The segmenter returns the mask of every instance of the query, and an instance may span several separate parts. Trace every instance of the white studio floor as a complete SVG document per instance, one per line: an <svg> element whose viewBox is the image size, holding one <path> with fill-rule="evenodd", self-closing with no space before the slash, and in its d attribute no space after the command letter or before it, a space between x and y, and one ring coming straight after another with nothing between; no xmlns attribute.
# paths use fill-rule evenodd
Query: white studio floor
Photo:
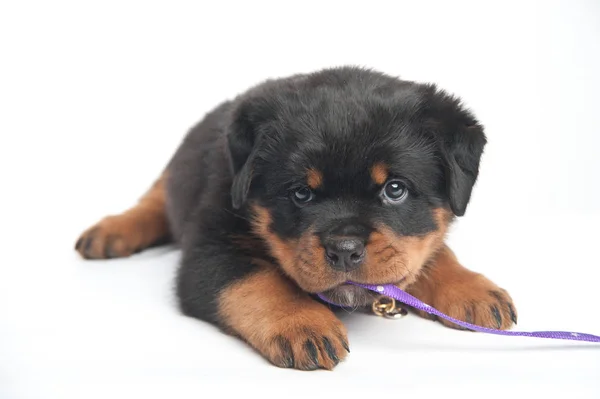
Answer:
<svg viewBox="0 0 600 399"><path fill-rule="evenodd" d="M11 272L1 280L2 301L0 386L5 398L25 398L182 397L194 397L210 390L228 394L264 393L268 397L319 395L339 392L385 394L390 391L428 395L446 392L463 392L462 396L475 397L474 392L485 392L486 397L501 397L517 392L551 397L590 398L599 393L600 349L597 344L487 335L450 330L436 323L410 315L400 320L389 320L367 315L343 315L351 344L351 356L333 371L303 372L274 368L243 344L205 324L179 315L173 304L171 281L179 253L172 249L155 249L129 259L93 262L81 261L70 249L74 229L61 229L53 239L53 248L42 246L23 253ZM563 330L600 333L600 320L597 316L597 278L586 278L585 272L596 252L593 235L566 240L551 233L538 233L535 240L523 243L529 225L525 222L522 234L505 231L507 239L501 246L511 243L512 253L496 249L496 244L463 238L457 231L456 239L471 243L460 245L458 252L467 254L468 264L485 263L491 277L510 290L519 309L519 330ZM578 221L564 214L562 228L584 231L587 221ZM531 248L541 249L539 254L530 254ZM556 271L571 269L563 274Z"/></svg>
<svg viewBox="0 0 600 399"><path fill-rule="evenodd" d="M157 4L127 1L92 4L86 2L37 2L0 6L0 135L0 174L2 181L0 216L0 399L191 398L247 396L319 398L332 395L340 398L364 396L493 398L530 397L585 399L600 398L600 344L496 336L452 330L412 315L393 321L365 315L342 315L349 331L351 355L333 371L304 372L274 368L244 344L206 324L180 315L174 305L172 281L180 253L172 247L154 249L127 259L93 262L81 260L72 248L79 233L106 214L118 212L132 204L158 174L189 127L217 103L263 79L347 63L369 66L413 80L434 81L463 98L485 125L489 142L468 214L454 225L448 241L465 266L485 274L511 293L519 313L518 330L565 330L600 334L599 292L600 148L600 52L600 8L595 2L498 2L371 2L304 3L302 8L287 9L279 3ZM295 17L271 18L266 10Z"/></svg>

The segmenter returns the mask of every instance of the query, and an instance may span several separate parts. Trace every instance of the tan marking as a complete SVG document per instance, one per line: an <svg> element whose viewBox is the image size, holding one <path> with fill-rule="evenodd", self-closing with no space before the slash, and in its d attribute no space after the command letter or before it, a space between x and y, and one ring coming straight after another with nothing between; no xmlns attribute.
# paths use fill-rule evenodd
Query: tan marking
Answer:
<svg viewBox="0 0 600 399"><path fill-rule="evenodd" d="M442 247L449 221L448 210L438 208L433 211L438 229L423 236L399 236L390 229L381 225L376 232L372 233L367 246L367 258L365 262L365 267L361 267L360 274L353 276L356 281L367 283L388 283L403 280L399 286L404 287L414 282L417 278L422 268L431 257Z"/></svg>
<svg viewBox="0 0 600 399"><path fill-rule="evenodd" d="M516 310L508 293L482 275L469 270L461 265L450 248L444 246L439 252L414 284L407 288L408 292L446 314L459 320L466 321L485 327L507 329L511 327L513 316L516 320L517 315ZM498 326L498 321L491 310L493 306L497 308L501 318L501 322ZM457 328L456 324L440 319L443 324L453 328ZM431 318L425 312L418 312L421 316Z"/></svg>
<svg viewBox="0 0 600 399"><path fill-rule="evenodd" d="M307 340L311 340L317 351L317 362L322 368L331 369L337 364L328 354L324 344L324 338L328 339L338 359L342 360L346 357L347 335L345 327L328 308L312 299L281 274L274 266L263 260L255 260L260 270L238 281L221 292L218 301L218 312L221 322L233 333L242 338L274 364L281 367L292 367L300 369L313 369L317 367L305 346Z"/></svg>
<svg viewBox="0 0 600 399"><path fill-rule="evenodd" d="M323 176L321 172L315 169L312 168L307 170L307 183L310 188L314 190L315 189L320 188L323 183Z"/></svg>
<svg viewBox="0 0 600 399"><path fill-rule="evenodd" d="M253 232L263 239L269 248L271 255L277 260L284 272L296 282L300 287L306 291L315 293L323 291L344 281L344 276L337 273L325 262L324 250L316 236L309 229L297 240L283 240L270 230L272 219L269 211L265 208L254 205Z"/></svg>
<svg viewBox="0 0 600 399"><path fill-rule="evenodd" d="M95 259L118 257L125 257L161 241L167 241L169 237L169 230L165 206L166 197L165 186L166 173L163 173L148 191L143 195L135 206L120 214L106 217L82 233L77 242L76 249L84 258Z"/></svg>
<svg viewBox="0 0 600 399"><path fill-rule="evenodd" d="M376 163L371 169L371 177L374 182L379 185L383 185L387 180L389 171L388 172L388 167L386 164L382 163Z"/></svg>

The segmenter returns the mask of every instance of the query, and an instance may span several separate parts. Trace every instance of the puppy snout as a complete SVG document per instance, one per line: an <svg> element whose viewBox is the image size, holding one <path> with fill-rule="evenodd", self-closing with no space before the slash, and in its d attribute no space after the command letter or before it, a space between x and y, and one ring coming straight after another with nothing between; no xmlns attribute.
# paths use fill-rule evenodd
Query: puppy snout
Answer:
<svg viewBox="0 0 600 399"><path fill-rule="evenodd" d="M365 256L365 244L362 239L354 237L336 237L327 239L324 243L326 261L336 270L348 272L355 270L363 263Z"/></svg>

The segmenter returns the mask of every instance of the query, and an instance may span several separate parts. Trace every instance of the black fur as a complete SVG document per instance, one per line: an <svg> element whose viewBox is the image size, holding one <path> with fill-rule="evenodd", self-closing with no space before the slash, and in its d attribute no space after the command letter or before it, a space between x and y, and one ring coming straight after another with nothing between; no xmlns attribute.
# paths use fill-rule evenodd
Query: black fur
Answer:
<svg viewBox="0 0 600 399"><path fill-rule="evenodd" d="M220 105L190 131L169 165L167 187L167 208L173 234L183 248L183 258L177 280L177 291L182 309L186 314L216 323L216 299L219 292L228 284L250 273L255 267L251 262L251 257L269 257L259 245L252 253L238 245L232 236L250 236L248 205L252 200L270 210L273 218L272 232L283 238L297 238L311 226L321 235L350 226L368 233L377 224L384 224L402 236L416 236L426 234L437 228L432 213L433 208L448 207L457 217L464 214L478 175L479 163L486 141L482 127L458 100L430 84L417 84L365 69L344 67L263 82L236 98ZM385 203L381 196L382 187L374 183L369 171L376 161L389 165L390 175L405 183L409 191L408 197L400 204ZM301 207L290 198L294 190L306 186L306 168L313 168L323 173L323 186L315 191L315 200Z"/></svg>

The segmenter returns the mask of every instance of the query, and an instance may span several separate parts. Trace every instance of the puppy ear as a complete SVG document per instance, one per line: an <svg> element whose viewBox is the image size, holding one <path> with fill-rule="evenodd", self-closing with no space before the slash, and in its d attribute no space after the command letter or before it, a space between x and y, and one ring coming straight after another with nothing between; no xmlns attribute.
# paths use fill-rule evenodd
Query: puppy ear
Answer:
<svg viewBox="0 0 600 399"><path fill-rule="evenodd" d="M254 126L250 118L247 106L241 105L239 109L234 112L232 125L231 123L227 137L231 169L233 174L233 178L231 190L232 205L234 209L238 209L246 202L253 176L253 168L256 155L255 145L256 137Z"/></svg>
<svg viewBox="0 0 600 399"><path fill-rule="evenodd" d="M246 202L252 180L252 176L253 172L252 168L251 163L246 163L236 175L234 175L231 190L232 205L234 209L239 209Z"/></svg>
<svg viewBox="0 0 600 399"><path fill-rule="evenodd" d="M487 141L481 125L476 124L459 126L454 132L445 134L443 138L442 151L446 169L446 189L452 211L457 216L464 216L471 196L472 190L476 182L479 172L480 159Z"/></svg>

